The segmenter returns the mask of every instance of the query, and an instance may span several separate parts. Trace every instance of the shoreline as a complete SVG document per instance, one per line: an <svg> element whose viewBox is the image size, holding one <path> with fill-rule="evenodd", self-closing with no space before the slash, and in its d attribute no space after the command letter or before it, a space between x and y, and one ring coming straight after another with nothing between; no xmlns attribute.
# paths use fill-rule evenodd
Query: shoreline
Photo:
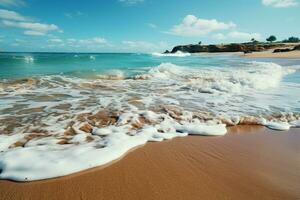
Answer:
<svg viewBox="0 0 300 200"><path fill-rule="evenodd" d="M249 58L278 58L295 59L300 59L300 51L298 50L287 52L273 53L273 51L274 49L271 50L259 52L255 52L247 54L241 55L242 57Z"/></svg>
<svg viewBox="0 0 300 200"><path fill-rule="evenodd" d="M4 180L0 180L0 189L1 199L71 199L119 199L125 197L129 199L172 199L177 198L196 199L200 197L204 199L218 199L222 198L239 199L253 199L257 198L272 199L295 198L300 195L298 189L300 185L298 181L300 177L300 160L296 158L300 151L297 141L300 139L299 128L281 132L273 131L261 126L237 126L229 128L229 134L222 137L189 136L185 138L176 138L172 140L158 143L150 143L128 152L122 159L113 162L106 166L102 166L67 176L54 179L23 183Z"/></svg>
<svg viewBox="0 0 300 200"><path fill-rule="evenodd" d="M287 52L273 53L273 51L274 49L271 50L259 52L254 52L246 54L245 54L241 52L231 52L213 53L194 53L191 55L208 56L236 56L246 58L272 58L277 59L275 58L282 59L300 59L300 51L293 51Z"/></svg>

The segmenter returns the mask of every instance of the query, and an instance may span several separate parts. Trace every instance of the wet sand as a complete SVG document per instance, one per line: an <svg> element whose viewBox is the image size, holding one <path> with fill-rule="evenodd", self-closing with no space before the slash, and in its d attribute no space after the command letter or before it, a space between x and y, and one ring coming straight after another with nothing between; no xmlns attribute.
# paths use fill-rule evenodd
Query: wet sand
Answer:
<svg viewBox="0 0 300 200"><path fill-rule="evenodd" d="M223 137L211 137L191 136L158 143L150 143L131 152L121 160L103 168L97 168L73 175L56 179L26 183L18 183L10 181L0 181L0 200L8 200L29 199L34 200L51 199L90 199L104 200L137 199L195 199L300 199L300 129L294 129L284 132L272 131L260 126L238 126L230 129L230 133Z"/></svg>

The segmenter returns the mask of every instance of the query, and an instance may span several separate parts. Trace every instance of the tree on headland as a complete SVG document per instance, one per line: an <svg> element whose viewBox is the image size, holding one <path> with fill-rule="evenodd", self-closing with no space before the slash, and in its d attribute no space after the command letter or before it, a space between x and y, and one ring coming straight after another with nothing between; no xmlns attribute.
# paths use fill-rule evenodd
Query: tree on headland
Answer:
<svg viewBox="0 0 300 200"><path fill-rule="evenodd" d="M287 43L299 43L300 41L300 39L297 37L292 37L294 36L290 37L289 38L282 41L282 42Z"/></svg>
<svg viewBox="0 0 300 200"><path fill-rule="evenodd" d="M201 45L203 43L200 41L199 40L198 45Z"/></svg>
<svg viewBox="0 0 300 200"><path fill-rule="evenodd" d="M252 38L251 41L253 44L257 44L259 42L254 38Z"/></svg>
<svg viewBox="0 0 300 200"><path fill-rule="evenodd" d="M266 41L271 42L271 43L277 40L276 36L272 35L266 39Z"/></svg>

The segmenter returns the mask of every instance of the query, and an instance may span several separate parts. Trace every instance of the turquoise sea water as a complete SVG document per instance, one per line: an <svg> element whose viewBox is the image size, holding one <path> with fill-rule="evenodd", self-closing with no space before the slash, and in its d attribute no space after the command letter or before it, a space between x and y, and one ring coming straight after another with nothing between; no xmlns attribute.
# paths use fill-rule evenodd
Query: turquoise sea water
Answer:
<svg viewBox="0 0 300 200"><path fill-rule="evenodd" d="M111 54L110 53L100 54L85 54L65 53L67 54L39 53L32 54L24 53L9 53L5 54L0 54L0 65L1 67L0 78L18 78L27 77L39 75L62 74L80 76L107 73L113 70L120 70L129 75L133 74L137 71L146 69L147 68L157 66L162 63L171 62L177 65L181 65L194 67L209 66L219 66L225 60L221 59L205 58L195 56L191 57L178 58L174 57L158 57L147 54L119 54L115 53Z"/></svg>
<svg viewBox="0 0 300 200"><path fill-rule="evenodd" d="M183 54L171 55L153 54L96 54L62 53L0 53L0 178L24 181L58 177L105 164L122 156L130 149L150 141L160 141L190 135L226 135L226 126L241 124L251 124L262 125L275 130L286 130L300 126L300 61L293 59L250 59L228 54L224 55L210 54L195 55Z"/></svg>
<svg viewBox="0 0 300 200"><path fill-rule="evenodd" d="M60 74L77 76L81 77L86 76L91 76L99 74L111 73L115 70L119 70L128 76L134 75L147 70L152 67L158 66L162 63L170 63L181 66L187 66L193 68L219 67L223 68L230 67L240 67L246 62L248 62L255 59L243 58L229 55L221 56L213 56L209 55L178 57L164 57L154 56L150 54L120 53L101 53L97 54L79 53L0 53L0 79L14 79L34 76L49 75L55 75ZM300 60L268 59L259 59L259 61L265 62L274 62L284 66L296 65L300 65ZM296 73L285 79L294 82L300 82L300 77L299 73Z"/></svg>
<svg viewBox="0 0 300 200"><path fill-rule="evenodd" d="M72 92L85 92L74 88L83 84L106 83L115 88L121 89L120 84L131 84L124 90L131 90L139 96L138 86L151 85L145 92L155 96L158 89L171 88L169 96L173 95L185 88L187 100L178 102L179 97L171 97L169 101L177 102L186 109L203 109L208 102L215 104L213 96L223 94L219 97L224 100L220 105L226 104L229 97L237 98L249 96L244 105L251 106L246 103L249 99L261 109L253 109L253 112L263 113L270 109L270 114L281 111L298 111L300 106L295 91L300 90L300 60L294 59L253 59L245 58L232 54L203 54L199 55L179 54L175 56L168 56L161 54L110 53L0 53L0 84L2 84L3 96L15 95L17 98L20 89L28 88L28 93L32 93L31 86L42 91L36 95L51 88L55 92L54 88L61 93L68 93L72 87ZM197 95L210 100L206 103L196 102L193 108L186 107L185 103L194 100ZM246 112L241 105L229 102L237 108L220 113L233 115L237 111L241 113ZM222 108L214 105L213 113L217 116ZM294 102L288 102L286 97L291 96ZM0 100L0 104L5 105L6 101ZM17 102L16 98L9 98L13 102ZM121 94L127 96L127 91ZM105 98L100 95L96 98ZM272 102L272 98L277 100Z"/></svg>

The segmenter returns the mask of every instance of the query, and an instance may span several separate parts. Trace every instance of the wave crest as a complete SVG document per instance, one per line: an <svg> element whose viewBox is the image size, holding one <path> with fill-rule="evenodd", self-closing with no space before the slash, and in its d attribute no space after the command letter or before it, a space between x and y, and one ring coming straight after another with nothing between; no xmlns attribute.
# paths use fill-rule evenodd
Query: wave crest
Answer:
<svg viewBox="0 0 300 200"><path fill-rule="evenodd" d="M178 51L175 53L159 53L155 52L151 54L154 56L159 57L184 57L191 56L191 55L190 53L180 52L182 51Z"/></svg>
<svg viewBox="0 0 300 200"><path fill-rule="evenodd" d="M134 78L139 79L165 79L177 81L181 81L188 82L192 86L204 89L213 89L221 91L234 92L249 88L263 90L277 87L282 80L283 77L296 71L299 67L286 67L286 68L274 63L260 62L248 62L243 67L223 68L224 69L216 68L204 68L200 69L188 67L179 66L171 63L163 63L156 67L151 68L146 74L138 75Z"/></svg>

